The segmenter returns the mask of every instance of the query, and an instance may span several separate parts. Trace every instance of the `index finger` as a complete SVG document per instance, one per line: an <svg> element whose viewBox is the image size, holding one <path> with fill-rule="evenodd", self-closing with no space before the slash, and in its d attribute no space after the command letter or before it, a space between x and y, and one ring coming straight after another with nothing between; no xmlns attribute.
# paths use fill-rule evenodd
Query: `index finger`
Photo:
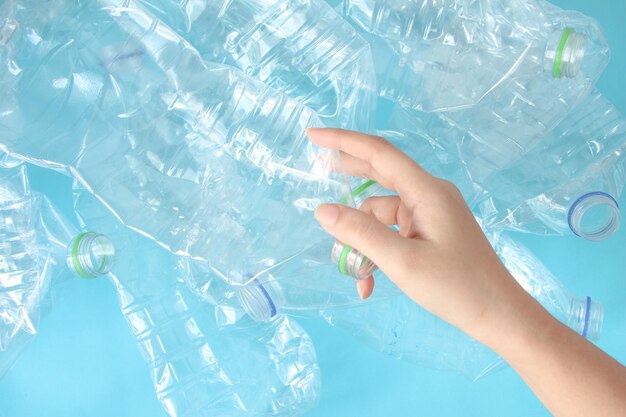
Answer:
<svg viewBox="0 0 626 417"><path fill-rule="evenodd" d="M331 128L310 128L307 132L312 142L321 147L340 151L370 166L369 171L373 178L382 185L396 192L411 205L413 196L417 195L416 191L424 192L431 189L434 185L433 177L412 159L383 138L347 130Z"/></svg>

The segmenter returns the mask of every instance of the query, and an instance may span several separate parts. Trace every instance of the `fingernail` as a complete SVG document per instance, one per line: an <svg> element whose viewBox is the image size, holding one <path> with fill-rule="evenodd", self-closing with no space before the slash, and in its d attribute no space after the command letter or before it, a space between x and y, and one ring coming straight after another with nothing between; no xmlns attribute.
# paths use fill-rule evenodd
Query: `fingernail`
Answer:
<svg viewBox="0 0 626 417"><path fill-rule="evenodd" d="M337 221L339 214L339 209L336 205L328 204L323 204L318 207L316 211L315 216L320 223L324 226L329 228L334 226Z"/></svg>
<svg viewBox="0 0 626 417"><path fill-rule="evenodd" d="M365 297L364 290L361 285L360 286L358 280L356 284L358 294L361 299L361 300L365 300Z"/></svg>

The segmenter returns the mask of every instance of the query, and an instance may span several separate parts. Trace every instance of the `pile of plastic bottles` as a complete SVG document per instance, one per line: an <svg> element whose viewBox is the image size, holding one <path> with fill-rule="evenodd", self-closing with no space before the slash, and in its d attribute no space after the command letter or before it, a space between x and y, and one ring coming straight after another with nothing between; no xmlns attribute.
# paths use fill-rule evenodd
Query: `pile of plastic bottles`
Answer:
<svg viewBox="0 0 626 417"><path fill-rule="evenodd" d="M0 0L0 377L39 330L40 313L50 308L49 289L71 275L89 279L107 274L118 291L121 311L152 374L156 394L169 416L299 416L315 405L321 385L313 342L293 316L321 316L383 352L402 359L482 377L503 364L494 352L412 303L378 270L375 295L365 303L358 298L353 283L377 268L359 252L328 237L312 215L319 203L336 202L358 206L368 197L390 192L370 181L363 183L335 171L338 154L315 147L306 137L306 127L340 127L384 136L435 175L452 180L461 190L497 252L517 281L554 315L584 337L599 339L603 316L601 303L572 295L531 252L506 235L506 230L545 234L574 234L592 241L607 239L620 227L619 197L626 179L626 120L594 87L609 61L609 47L597 22L579 13L562 10L542 0L49 0L43 8L38 0ZM43 195L30 190L27 169L31 163L73 178L74 213L68 218Z"/></svg>

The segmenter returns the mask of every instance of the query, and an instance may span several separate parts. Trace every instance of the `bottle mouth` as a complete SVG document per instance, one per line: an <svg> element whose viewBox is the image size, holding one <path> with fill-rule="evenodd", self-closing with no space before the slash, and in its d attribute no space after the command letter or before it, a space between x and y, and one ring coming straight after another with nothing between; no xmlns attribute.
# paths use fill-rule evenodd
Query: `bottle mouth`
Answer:
<svg viewBox="0 0 626 417"><path fill-rule="evenodd" d="M107 236L92 232L85 232L75 237L70 244L68 248L67 261L68 267L83 278L90 279L106 274L110 271L115 254L115 249L113 244Z"/></svg>
<svg viewBox="0 0 626 417"><path fill-rule="evenodd" d="M601 303L593 301L589 296L584 299L575 299L571 301L568 326L578 333L583 337L594 342L599 340L601 333L604 315L604 309Z"/></svg>
<svg viewBox="0 0 626 417"><path fill-rule="evenodd" d="M545 54L544 65L544 69L552 74L553 78L573 78L578 75L585 57L587 44L587 37L585 34L576 32L574 28L568 27L563 30L553 32L548 41Z"/></svg>
<svg viewBox="0 0 626 417"><path fill-rule="evenodd" d="M577 235L585 239L592 241L601 241L606 239L613 235L619 228L620 224L620 215L619 206L616 200L609 194L602 192L590 192L577 199L571 206L568 213L568 224L571 230Z"/></svg>
<svg viewBox="0 0 626 417"><path fill-rule="evenodd" d="M277 309L267 289L256 279L248 284L235 287L235 292L238 299L247 314L254 320L260 322L267 322L272 320L277 314Z"/></svg>
<svg viewBox="0 0 626 417"><path fill-rule="evenodd" d="M331 252L331 262L338 264L338 269L341 274L351 276L357 280L364 280L371 276L378 268L370 259L356 249L337 241L336 241Z"/></svg>

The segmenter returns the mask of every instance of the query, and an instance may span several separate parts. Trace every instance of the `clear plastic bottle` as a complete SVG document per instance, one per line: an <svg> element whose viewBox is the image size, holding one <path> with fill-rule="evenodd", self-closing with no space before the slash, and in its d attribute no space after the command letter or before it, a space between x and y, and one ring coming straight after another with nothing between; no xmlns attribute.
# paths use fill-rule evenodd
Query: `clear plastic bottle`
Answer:
<svg viewBox="0 0 626 417"><path fill-rule="evenodd" d="M358 280L374 275L376 279L376 288L372 300L397 296L401 291L379 271L375 264L355 248L327 237L324 241L276 269L280 279L270 273L251 276L251 280L245 286L236 286L222 297L218 296L217 304L228 307L234 298L238 299L247 314L260 322L270 320L282 312L294 315L309 315L313 311L337 307L355 306L364 303L357 297L352 280L343 278L338 273ZM452 181L462 190L465 199L471 205L482 203L483 193L470 179L461 162L437 146L436 141L425 132L420 136L391 131L377 132L417 161L433 175ZM350 185L351 195L344 197L339 201L359 207L367 198L394 194L373 181L354 178ZM207 279L211 274L208 267L195 264L188 268L191 286L197 289L202 296L212 301L217 299L209 289L220 285Z"/></svg>
<svg viewBox="0 0 626 417"><path fill-rule="evenodd" d="M504 120L514 123L513 115L527 113L527 120L538 122L550 117L541 113L556 111L559 107L575 105L581 94L588 93L608 62L608 46L597 23L579 13L563 11L541 0L525 1L495 0L487 2L456 0L433 1L399 0L344 0L339 8L347 18L361 30L368 33L376 63L380 95L406 106L423 111L457 110L475 105L495 93L494 103L501 104L493 110L504 113L516 111ZM514 101L526 102L527 106L514 109L507 109ZM507 129L500 128L496 133L506 138Z"/></svg>
<svg viewBox="0 0 626 417"><path fill-rule="evenodd" d="M414 160L433 176L448 180L457 186L469 206L473 208L482 204L485 197L484 190L477 185L470 176L463 162L456 153L446 151L439 143L439 131L432 125L422 125L416 123L411 125L411 131L379 130L378 135L386 139ZM423 118L415 122L424 122ZM410 122L415 121L410 118Z"/></svg>
<svg viewBox="0 0 626 417"><path fill-rule="evenodd" d="M576 109L544 139L543 145L505 170L494 173L483 185L490 197L482 206L483 216L491 227L503 227L515 230L535 233L562 234L573 233L586 239L595 241L607 239L618 230L620 223L620 213L618 201L626 181L626 120L612 104L597 91Z"/></svg>
<svg viewBox="0 0 626 417"><path fill-rule="evenodd" d="M453 163L426 167L438 176L447 177L457 184L465 195L476 195L475 199L465 199L488 228L505 229L540 234L564 234L573 233L586 239L595 241L607 239L620 228L620 213L618 201L626 181L623 139L626 135L626 123L617 109L596 91L579 106L562 122L544 136L542 142L536 149L500 170L485 167L479 176L474 176L459 152L445 147L459 131L436 115L395 108L389 124L402 131L402 135L419 140L431 141L443 158L449 158ZM423 156L407 152L419 162L424 160ZM457 176L445 172L461 171Z"/></svg>
<svg viewBox="0 0 626 417"><path fill-rule="evenodd" d="M95 233L84 233L77 236L70 245L71 236L77 234L74 228L43 195L31 191L25 165L18 165L0 169L0 377L11 366L38 330L41 313L48 301L47 297L51 285L69 272L80 273L82 277L91 278L106 273L115 252L106 237Z"/></svg>
<svg viewBox="0 0 626 417"><path fill-rule="evenodd" d="M172 253L205 262L215 274L232 285L245 285L266 274L269 280L293 279L291 272L303 266L301 254L320 250L329 238L314 218L313 211L321 202L337 202L350 191L346 179L332 171L338 153L324 151L313 146L306 136L306 127L321 125L314 112L232 67L204 62L189 44L137 3L130 7L116 7L115 1L68 3L53 24L28 21L28 14L17 17L21 24L13 39L20 44L13 61L23 69L18 87L20 122L0 120L0 145L14 156L72 175L130 228L154 239ZM34 43L22 31L36 34L41 41ZM332 242L323 263L332 268L330 257Z"/></svg>
<svg viewBox="0 0 626 417"><path fill-rule="evenodd" d="M203 0L193 2L142 0L144 4L161 20L192 44L206 61L224 63L238 67L247 73L306 105L316 112L325 125L361 131L372 131L376 106L376 76L369 44L335 11L322 0L245 0L225 1Z"/></svg>
<svg viewBox="0 0 626 417"><path fill-rule="evenodd" d="M214 272L209 265L188 259L183 260L186 281L199 296L209 302L217 305L220 323L227 324L236 320L244 312L256 321L265 322L274 320L282 314L301 316L317 315L318 310L331 307L344 308L364 303L358 296L354 286L354 280L364 279L372 275L377 277L376 292L372 300L394 296L400 293L399 289L383 275L379 273L376 265L359 251L327 235L324 240L314 246L270 270L250 275L247 283L224 286L222 282L216 281ZM354 205L358 206L369 197L391 194L374 182L354 179L353 183L354 191L339 203L354 199Z"/></svg>
<svg viewBox="0 0 626 417"><path fill-rule="evenodd" d="M266 324L254 323L250 319L240 318L236 325L220 328L210 305L194 295L184 281L178 258L147 238L126 228L88 192L77 186L75 194L75 208L85 227L96 226L110 236L119 251L110 276L118 292L121 309L140 350L151 371L157 397L171 417L187 417L224 415L233 416L289 416L303 414L316 403L320 387L320 378L314 347L308 334L293 320L283 317Z"/></svg>
<svg viewBox="0 0 626 417"><path fill-rule="evenodd" d="M421 365L457 371L474 380L488 375L505 366L504 362L492 351L457 329L421 308L405 296L403 295L348 309L331 309L322 311L322 316L332 325L343 329L365 343L386 354ZM489 237L496 251L507 268L524 289L536 299L553 315L578 333L592 341L599 340L603 318L603 306L589 297L577 298L528 250L506 236L490 233Z"/></svg>

